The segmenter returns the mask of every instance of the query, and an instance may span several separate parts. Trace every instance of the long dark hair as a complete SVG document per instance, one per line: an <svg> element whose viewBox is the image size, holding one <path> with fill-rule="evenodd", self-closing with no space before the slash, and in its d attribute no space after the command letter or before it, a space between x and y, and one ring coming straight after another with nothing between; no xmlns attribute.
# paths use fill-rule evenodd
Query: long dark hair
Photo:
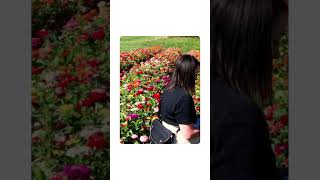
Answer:
<svg viewBox="0 0 320 180"><path fill-rule="evenodd" d="M194 56L188 55L180 55L175 62L175 67L169 83L167 87L167 90L171 90L175 88L182 88L184 89L191 94L194 93L195 89L196 71L199 66L200 68L200 63Z"/></svg>
<svg viewBox="0 0 320 180"><path fill-rule="evenodd" d="M223 79L227 85L238 92L243 93L256 101L260 105L264 103L267 98L271 96L272 92L272 38L271 38L273 18L278 14L278 7L280 0L211 0L211 11L210 24L211 32L210 36L211 50L211 79Z"/></svg>

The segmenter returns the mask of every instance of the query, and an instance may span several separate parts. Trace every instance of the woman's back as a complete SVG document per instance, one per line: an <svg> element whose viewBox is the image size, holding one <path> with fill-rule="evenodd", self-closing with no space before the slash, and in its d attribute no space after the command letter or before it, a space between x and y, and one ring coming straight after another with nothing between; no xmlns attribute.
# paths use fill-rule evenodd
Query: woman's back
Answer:
<svg viewBox="0 0 320 180"><path fill-rule="evenodd" d="M194 103L192 97L187 91L182 88L175 88L171 90L165 90L162 96L161 100L160 111L161 119L169 124L173 125L178 126L178 124L190 124L195 122L196 118L196 112L194 107Z"/></svg>
<svg viewBox="0 0 320 180"><path fill-rule="evenodd" d="M227 180L231 179L246 180L277 180L275 163L275 159L270 145L267 125L262 112L257 105L244 95L241 95L228 88L222 80L215 80L211 82L211 94L210 92L211 102L211 120L210 124L211 138L210 146L211 160L211 175L212 179L220 179Z"/></svg>

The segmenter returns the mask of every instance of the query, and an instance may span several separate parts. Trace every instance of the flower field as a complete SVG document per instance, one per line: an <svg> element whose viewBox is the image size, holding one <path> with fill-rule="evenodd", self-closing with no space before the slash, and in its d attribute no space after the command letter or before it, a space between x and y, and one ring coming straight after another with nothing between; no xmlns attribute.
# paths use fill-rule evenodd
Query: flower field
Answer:
<svg viewBox="0 0 320 180"><path fill-rule="evenodd" d="M104 1L89 0L75 1L63 0L59 1L45 0L32 0L32 7L32 178L36 180L63 180L109 179L109 50L109 4Z"/></svg>
<svg viewBox="0 0 320 180"><path fill-rule="evenodd" d="M120 55L121 63L126 63L121 65L120 90L121 99L120 100L120 112L121 110L120 119L121 127L120 131L121 135L120 143L132 143L137 144L144 143L148 143L149 130L152 120L157 119L159 110L158 106L160 101L161 95L165 87L170 82L170 76L173 70L175 60L183 52L178 48L171 48L163 49L160 47L151 47L149 48L139 49L128 52L122 52ZM196 86L196 93L193 98L196 106L196 112L200 115L200 78L197 79ZM200 62L200 51L192 50L187 53L196 57ZM144 57L135 59L131 57L137 57L136 53L148 52L148 54L138 56L138 57ZM126 68L131 66L130 70Z"/></svg>

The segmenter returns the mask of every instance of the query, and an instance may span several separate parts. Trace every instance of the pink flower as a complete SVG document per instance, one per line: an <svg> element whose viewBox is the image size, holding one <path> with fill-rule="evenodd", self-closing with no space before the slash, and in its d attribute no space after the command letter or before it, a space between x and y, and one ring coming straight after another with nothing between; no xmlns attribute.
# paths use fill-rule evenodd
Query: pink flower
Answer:
<svg viewBox="0 0 320 180"><path fill-rule="evenodd" d="M66 165L63 170L64 175L68 177L67 179L70 180L87 180L89 179L92 172L91 171L90 167L86 165Z"/></svg>
<svg viewBox="0 0 320 180"><path fill-rule="evenodd" d="M136 119L140 116L137 114L132 114L128 115L131 119Z"/></svg>
<svg viewBox="0 0 320 180"><path fill-rule="evenodd" d="M130 137L133 139L137 139L138 137L138 135L134 134Z"/></svg>
<svg viewBox="0 0 320 180"><path fill-rule="evenodd" d="M64 28L71 29L77 26L78 25L77 21L73 18L72 18L65 24Z"/></svg>
<svg viewBox="0 0 320 180"><path fill-rule="evenodd" d="M140 137L140 141L143 143L145 143L149 141L149 140L148 136L144 135Z"/></svg>
<svg viewBox="0 0 320 180"><path fill-rule="evenodd" d="M41 39L39 38L32 38L32 48L39 48L41 45Z"/></svg>

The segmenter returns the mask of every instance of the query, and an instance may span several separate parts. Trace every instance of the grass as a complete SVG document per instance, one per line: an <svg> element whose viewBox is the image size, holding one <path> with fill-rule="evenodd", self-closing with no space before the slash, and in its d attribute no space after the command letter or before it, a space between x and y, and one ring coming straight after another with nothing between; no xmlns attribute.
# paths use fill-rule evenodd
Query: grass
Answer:
<svg viewBox="0 0 320 180"><path fill-rule="evenodd" d="M159 45L163 48L180 48L183 52L187 52L193 49L198 50L200 50L200 38L198 37L194 37L188 36L190 37L180 36L122 36L120 40L120 51L123 52L129 51L140 48L145 48L147 47Z"/></svg>

